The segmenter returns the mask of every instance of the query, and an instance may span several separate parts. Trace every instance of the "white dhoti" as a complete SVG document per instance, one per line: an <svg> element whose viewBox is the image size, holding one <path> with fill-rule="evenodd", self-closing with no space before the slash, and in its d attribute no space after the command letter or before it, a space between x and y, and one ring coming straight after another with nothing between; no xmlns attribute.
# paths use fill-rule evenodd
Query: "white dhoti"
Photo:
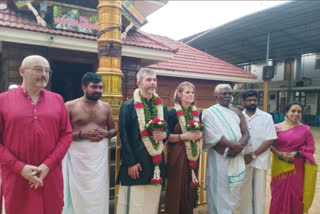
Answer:
<svg viewBox="0 0 320 214"><path fill-rule="evenodd" d="M206 179L206 188L207 194L208 210L209 214L233 214L237 206L238 202L240 198L240 185L234 186L233 190L233 194L231 194L229 180L227 179L228 175L228 170L230 162L230 159L225 158L214 150L210 149L208 152L208 163Z"/></svg>
<svg viewBox="0 0 320 214"><path fill-rule="evenodd" d="M265 200L266 184L266 180L267 170L261 169L256 168L249 165L247 165L246 170L246 175L244 180L241 186L241 190L240 209L240 214L264 214L265 212Z"/></svg>
<svg viewBox="0 0 320 214"><path fill-rule="evenodd" d="M160 198L161 190L161 185L137 185L135 186L120 186L119 190L119 194L117 208L117 214L157 214L158 212Z"/></svg>
<svg viewBox="0 0 320 214"><path fill-rule="evenodd" d="M217 104L204 111L203 116L203 123L205 128L204 133L204 141L203 150L208 151L207 172L206 184L207 196L208 210L210 214L233 214L236 208L240 198L240 189L241 183L245 176L245 164L241 153L235 157L231 158L226 157L229 148L226 148L224 156L215 151L213 147L220 141L222 137L234 143L238 143L242 136L240 125L240 117L232 110Z"/></svg>
<svg viewBox="0 0 320 214"><path fill-rule="evenodd" d="M107 138L97 143L82 140L80 141L73 141L63 161L64 191L64 203L63 214L109 214L109 187L108 164L108 143Z"/></svg>

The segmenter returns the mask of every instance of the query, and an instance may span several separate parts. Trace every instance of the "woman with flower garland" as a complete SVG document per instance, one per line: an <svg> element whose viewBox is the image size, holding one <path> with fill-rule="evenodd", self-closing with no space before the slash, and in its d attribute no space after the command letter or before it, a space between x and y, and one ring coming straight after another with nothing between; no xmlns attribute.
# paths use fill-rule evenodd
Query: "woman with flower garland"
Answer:
<svg viewBox="0 0 320 214"><path fill-rule="evenodd" d="M168 214L193 214L193 208L196 206L198 181L196 177L198 161L200 153L200 138L202 138L202 131L203 127L199 120L199 112L194 104L195 98L194 96L195 88L193 84L189 82L182 82L177 88L175 94L175 106L168 111L168 123L170 131L169 142L166 146L167 150L167 170L168 170L165 213Z"/></svg>

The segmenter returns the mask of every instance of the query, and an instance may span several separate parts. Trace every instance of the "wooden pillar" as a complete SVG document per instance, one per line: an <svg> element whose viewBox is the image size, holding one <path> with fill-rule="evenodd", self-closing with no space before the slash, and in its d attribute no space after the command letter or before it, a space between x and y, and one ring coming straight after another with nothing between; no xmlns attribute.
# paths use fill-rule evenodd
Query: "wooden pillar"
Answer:
<svg viewBox="0 0 320 214"><path fill-rule="evenodd" d="M121 4L120 0L99 0L98 10L99 16L98 52L99 56L99 63L98 74L102 76L103 85L104 89L103 90L102 99L110 104L112 108L114 118L117 119L119 114L121 101L122 101L122 82L121 61L121 53L122 43L120 38L121 32Z"/></svg>
<svg viewBox="0 0 320 214"><path fill-rule="evenodd" d="M264 79L264 83L263 96L263 111L268 112L268 100L269 94L268 96L269 88L269 81L271 80L266 79L265 81Z"/></svg>
<svg viewBox="0 0 320 214"><path fill-rule="evenodd" d="M265 79L264 80L263 98L263 111L268 112L268 102L269 94L268 96L269 88L269 79L271 77L269 77ZM270 36L270 32L268 32L267 37L267 45L266 49L267 47L266 60L266 66L268 66L269 56L269 52ZM271 79L273 78L272 76Z"/></svg>

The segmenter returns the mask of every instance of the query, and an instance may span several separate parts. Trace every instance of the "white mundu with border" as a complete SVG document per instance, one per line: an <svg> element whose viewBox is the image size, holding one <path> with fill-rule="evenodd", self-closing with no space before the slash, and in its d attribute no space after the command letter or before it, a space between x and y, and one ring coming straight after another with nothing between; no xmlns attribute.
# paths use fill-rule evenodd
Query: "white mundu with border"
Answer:
<svg viewBox="0 0 320 214"><path fill-rule="evenodd" d="M213 147L224 137L228 140L234 143L238 143L242 136L240 125L240 116L231 109L218 104L217 104L204 111L202 120L205 128L204 133L204 144L203 149L208 151L207 171L206 184L208 208L209 214L233 214L240 198L240 186L245 174L245 163L242 155L240 154L232 158L226 157L226 154L229 148L226 148L224 156L215 151Z"/></svg>
<svg viewBox="0 0 320 214"><path fill-rule="evenodd" d="M63 214L109 214L109 184L108 161L108 139L104 139L99 142L90 142L87 140L73 141L63 161L64 189L64 205Z"/></svg>
<svg viewBox="0 0 320 214"><path fill-rule="evenodd" d="M158 214L159 203L160 199L161 191L161 185L155 185L151 184L149 185L145 185L123 186L120 185L119 191L119 195L117 209L117 214Z"/></svg>

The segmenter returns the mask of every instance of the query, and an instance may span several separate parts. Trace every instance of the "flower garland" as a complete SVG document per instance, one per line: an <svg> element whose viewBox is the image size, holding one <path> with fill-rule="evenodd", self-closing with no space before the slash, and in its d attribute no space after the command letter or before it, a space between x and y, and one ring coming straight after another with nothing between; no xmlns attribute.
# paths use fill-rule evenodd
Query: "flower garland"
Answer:
<svg viewBox="0 0 320 214"><path fill-rule="evenodd" d="M161 162L162 158L161 154L163 150L163 145L162 141L155 141L153 138L151 133L146 130L146 124L146 120L150 120L157 116L160 120L164 120L163 110L163 106L162 101L159 96L155 92L153 95L152 112L152 116L150 113L148 107L144 101L141 97L140 90L136 89L133 96L134 100L134 106L137 114L139 127L140 131L140 135L145 146L149 154L152 158L154 165L155 165L153 179L152 177L151 182L156 184L160 184L162 179L160 176L160 170L159 166Z"/></svg>
<svg viewBox="0 0 320 214"><path fill-rule="evenodd" d="M193 186L197 186L200 184L199 183L194 171L196 169L197 165L197 160L199 159L200 153L200 140L192 141L186 140L185 143L186 152L188 161L188 164L191 169L192 177L191 185ZM192 116L194 121L199 121L199 113L194 105L191 106L191 113L187 109L186 114L183 110L181 105L176 103L174 107L176 111L176 115L177 115L182 132L183 133L187 132L187 124L186 119L191 119L191 115Z"/></svg>

